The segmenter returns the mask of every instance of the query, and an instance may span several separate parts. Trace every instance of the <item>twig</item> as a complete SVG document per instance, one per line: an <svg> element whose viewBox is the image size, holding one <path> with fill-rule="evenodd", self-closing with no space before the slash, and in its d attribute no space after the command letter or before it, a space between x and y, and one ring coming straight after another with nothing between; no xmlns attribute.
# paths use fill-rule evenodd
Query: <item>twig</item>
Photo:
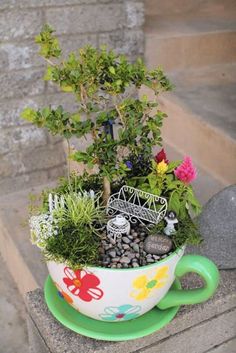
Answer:
<svg viewBox="0 0 236 353"><path fill-rule="evenodd" d="M55 67L57 65L50 60L51 59L44 58L46 62L48 62L50 65Z"/></svg>

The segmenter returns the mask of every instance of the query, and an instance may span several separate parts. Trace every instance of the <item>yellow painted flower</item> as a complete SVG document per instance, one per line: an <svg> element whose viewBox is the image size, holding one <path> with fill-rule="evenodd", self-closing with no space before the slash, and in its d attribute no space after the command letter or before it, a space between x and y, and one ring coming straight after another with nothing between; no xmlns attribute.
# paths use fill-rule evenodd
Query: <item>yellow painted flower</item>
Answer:
<svg viewBox="0 0 236 353"><path fill-rule="evenodd" d="M154 290L161 288L165 285L168 277L168 266L163 266L157 270L155 275L153 277L149 278L148 276L144 275L137 277L133 282L133 286L135 289L135 291L131 292L131 297L132 297L138 301L144 300L149 297L150 297Z"/></svg>
<svg viewBox="0 0 236 353"><path fill-rule="evenodd" d="M156 169L157 173L160 174L165 174L168 169L168 165L167 164L164 160L162 161L161 162L157 164Z"/></svg>

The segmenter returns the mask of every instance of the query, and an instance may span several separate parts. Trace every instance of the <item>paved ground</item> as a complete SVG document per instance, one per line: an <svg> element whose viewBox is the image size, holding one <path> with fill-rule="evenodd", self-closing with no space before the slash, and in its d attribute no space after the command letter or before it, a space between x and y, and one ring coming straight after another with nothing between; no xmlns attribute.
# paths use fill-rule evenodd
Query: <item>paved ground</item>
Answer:
<svg viewBox="0 0 236 353"><path fill-rule="evenodd" d="M0 353L28 353L28 348L27 329L25 316L25 307L21 297L1 257L0 258Z"/></svg>

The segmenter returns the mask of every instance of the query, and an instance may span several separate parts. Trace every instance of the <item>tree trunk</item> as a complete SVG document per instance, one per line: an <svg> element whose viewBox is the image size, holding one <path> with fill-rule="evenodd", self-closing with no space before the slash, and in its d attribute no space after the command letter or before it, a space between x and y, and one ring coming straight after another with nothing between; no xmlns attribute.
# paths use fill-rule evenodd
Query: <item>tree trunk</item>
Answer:
<svg viewBox="0 0 236 353"><path fill-rule="evenodd" d="M104 177L103 178L103 202L105 206L106 206L111 193L111 185L109 180L106 176Z"/></svg>

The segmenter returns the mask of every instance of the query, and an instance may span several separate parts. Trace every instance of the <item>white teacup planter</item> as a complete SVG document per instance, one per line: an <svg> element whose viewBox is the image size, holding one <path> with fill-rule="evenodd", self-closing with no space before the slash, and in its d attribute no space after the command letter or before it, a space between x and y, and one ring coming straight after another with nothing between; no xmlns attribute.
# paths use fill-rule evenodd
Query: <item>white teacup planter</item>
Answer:
<svg viewBox="0 0 236 353"><path fill-rule="evenodd" d="M177 250L166 258L156 263L150 265L137 268L121 269L117 269L94 267L90 267L74 271L64 264L51 261L47 263L48 269L52 279L57 288L66 301L81 313L91 318L104 321L117 322L134 319L144 314L157 305L161 309L163 309L184 304L195 304L206 300L213 295L217 287L219 278L218 271L215 265L209 259L195 255L184 255L184 248ZM189 272L193 272L197 273L204 279L205 285L202 289L188 290L169 290L173 283L176 277L180 277Z"/></svg>

